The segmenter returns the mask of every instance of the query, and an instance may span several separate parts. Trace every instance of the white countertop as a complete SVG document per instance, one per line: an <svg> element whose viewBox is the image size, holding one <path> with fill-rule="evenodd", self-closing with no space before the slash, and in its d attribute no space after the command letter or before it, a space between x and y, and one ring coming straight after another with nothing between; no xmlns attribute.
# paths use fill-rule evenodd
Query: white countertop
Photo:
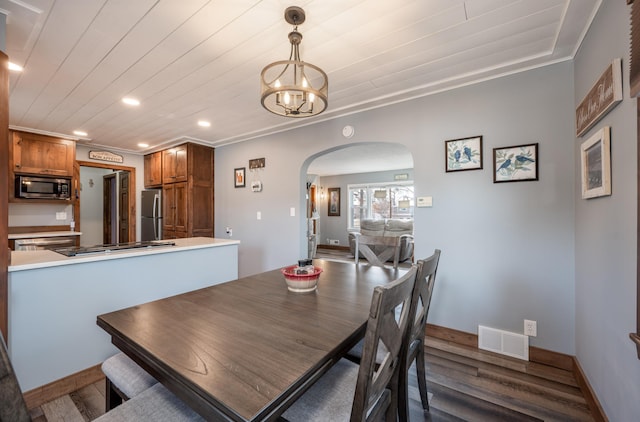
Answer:
<svg viewBox="0 0 640 422"><path fill-rule="evenodd" d="M14 233L8 235L8 239L13 240L17 239L34 238L58 237L69 236L80 236L83 232L73 231L50 231L48 232L22 233Z"/></svg>
<svg viewBox="0 0 640 422"><path fill-rule="evenodd" d="M237 240L202 237L175 239L169 240L176 243L174 246L159 246L146 249L134 249L91 254L68 257L50 250L22 251L11 251L11 263L8 268L8 272L36 269L56 266L86 263L106 260L128 258L138 256L155 254L170 253L193 249L227 246L241 243Z"/></svg>

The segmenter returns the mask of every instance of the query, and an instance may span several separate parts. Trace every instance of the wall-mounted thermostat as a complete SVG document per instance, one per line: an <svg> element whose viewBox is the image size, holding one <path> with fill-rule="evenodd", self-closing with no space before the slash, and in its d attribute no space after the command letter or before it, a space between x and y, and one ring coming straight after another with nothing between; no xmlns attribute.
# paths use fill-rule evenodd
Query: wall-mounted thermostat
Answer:
<svg viewBox="0 0 640 422"><path fill-rule="evenodd" d="M255 181L251 182L251 188L253 192L261 192L262 190L262 185L261 181Z"/></svg>
<svg viewBox="0 0 640 422"><path fill-rule="evenodd" d="M417 207L432 207L432 197L430 196L426 197L418 197L417 200Z"/></svg>

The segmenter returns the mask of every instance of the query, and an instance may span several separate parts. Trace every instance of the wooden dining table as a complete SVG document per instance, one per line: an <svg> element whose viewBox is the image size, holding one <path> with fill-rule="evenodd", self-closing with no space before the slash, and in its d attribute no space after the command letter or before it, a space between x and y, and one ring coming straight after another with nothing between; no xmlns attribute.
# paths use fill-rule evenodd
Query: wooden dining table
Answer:
<svg viewBox="0 0 640 422"><path fill-rule="evenodd" d="M315 291L308 293L296 293L288 290L284 277L279 269L242 278L221 284L97 316L97 324L110 335L113 343L207 420L259 421L274 420L297 398L364 336L374 287L400 277L406 270L324 260L314 260L314 265L323 269Z"/></svg>

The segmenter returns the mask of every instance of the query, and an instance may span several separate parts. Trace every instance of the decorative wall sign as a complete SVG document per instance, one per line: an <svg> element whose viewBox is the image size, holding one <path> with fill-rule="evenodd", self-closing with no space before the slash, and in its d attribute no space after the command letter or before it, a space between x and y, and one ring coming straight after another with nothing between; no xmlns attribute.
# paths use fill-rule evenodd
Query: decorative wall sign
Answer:
<svg viewBox="0 0 640 422"><path fill-rule="evenodd" d="M407 173L403 173L401 174L394 174L394 180L398 181L401 180L408 180L409 178L409 174Z"/></svg>
<svg viewBox="0 0 640 422"><path fill-rule="evenodd" d="M494 183L507 182L532 181L538 180L538 143L533 144L498 148L493 148L493 155Z"/></svg>
<svg viewBox="0 0 640 422"><path fill-rule="evenodd" d="M582 198L585 199L602 196L611 195L611 174L610 151L610 127L607 126L598 131L590 138L581 144L581 167L582 189Z"/></svg>
<svg viewBox="0 0 640 422"><path fill-rule="evenodd" d="M466 138L445 141L445 146L446 172L468 170L473 170L482 169L483 164L482 159L482 136Z"/></svg>
<svg viewBox="0 0 640 422"><path fill-rule="evenodd" d="M253 192L261 192L262 190L262 182L260 181L252 181L251 184L251 188Z"/></svg>
<svg viewBox="0 0 640 422"><path fill-rule="evenodd" d="M340 216L340 188L329 188L328 191L329 198L328 201L328 216Z"/></svg>
<svg viewBox="0 0 640 422"><path fill-rule="evenodd" d="M262 168L266 167L265 166L265 158L259 158L257 159L250 159L249 162L249 169L252 170Z"/></svg>
<svg viewBox="0 0 640 422"><path fill-rule="evenodd" d="M123 163L123 156L106 151L89 151L89 158L96 160L112 162L117 163Z"/></svg>
<svg viewBox="0 0 640 422"><path fill-rule="evenodd" d="M245 169L244 167L242 168L238 168L234 169L234 184L235 188L245 187L246 185Z"/></svg>
<svg viewBox="0 0 640 422"><path fill-rule="evenodd" d="M622 80L621 59L614 60L596 82L592 88L576 109L576 135L580 137L622 100Z"/></svg>

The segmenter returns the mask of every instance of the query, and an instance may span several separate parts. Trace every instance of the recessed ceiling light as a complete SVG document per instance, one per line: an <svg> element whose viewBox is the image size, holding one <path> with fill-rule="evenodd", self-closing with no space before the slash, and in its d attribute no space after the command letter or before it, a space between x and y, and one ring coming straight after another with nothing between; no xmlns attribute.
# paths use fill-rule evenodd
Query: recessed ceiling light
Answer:
<svg viewBox="0 0 640 422"><path fill-rule="evenodd" d="M78 136L80 136L84 137L88 136L88 133L84 131L78 130L74 130L73 133L74 134Z"/></svg>
<svg viewBox="0 0 640 422"><path fill-rule="evenodd" d="M9 62L8 65L8 69L11 71L16 71L20 72L23 71L23 67L11 62Z"/></svg>
<svg viewBox="0 0 640 422"><path fill-rule="evenodd" d="M197 124L202 127L210 127L211 125L211 123L207 121L201 120L199 120Z"/></svg>
<svg viewBox="0 0 640 422"><path fill-rule="evenodd" d="M141 105L140 104L140 101L134 98L128 97L124 97L123 99L122 97L122 102L128 105L137 106Z"/></svg>
<svg viewBox="0 0 640 422"><path fill-rule="evenodd" d="M149 144L145 143L138 143L138 145L137 143L138 147L145 148L149 147Z"/></svg>

